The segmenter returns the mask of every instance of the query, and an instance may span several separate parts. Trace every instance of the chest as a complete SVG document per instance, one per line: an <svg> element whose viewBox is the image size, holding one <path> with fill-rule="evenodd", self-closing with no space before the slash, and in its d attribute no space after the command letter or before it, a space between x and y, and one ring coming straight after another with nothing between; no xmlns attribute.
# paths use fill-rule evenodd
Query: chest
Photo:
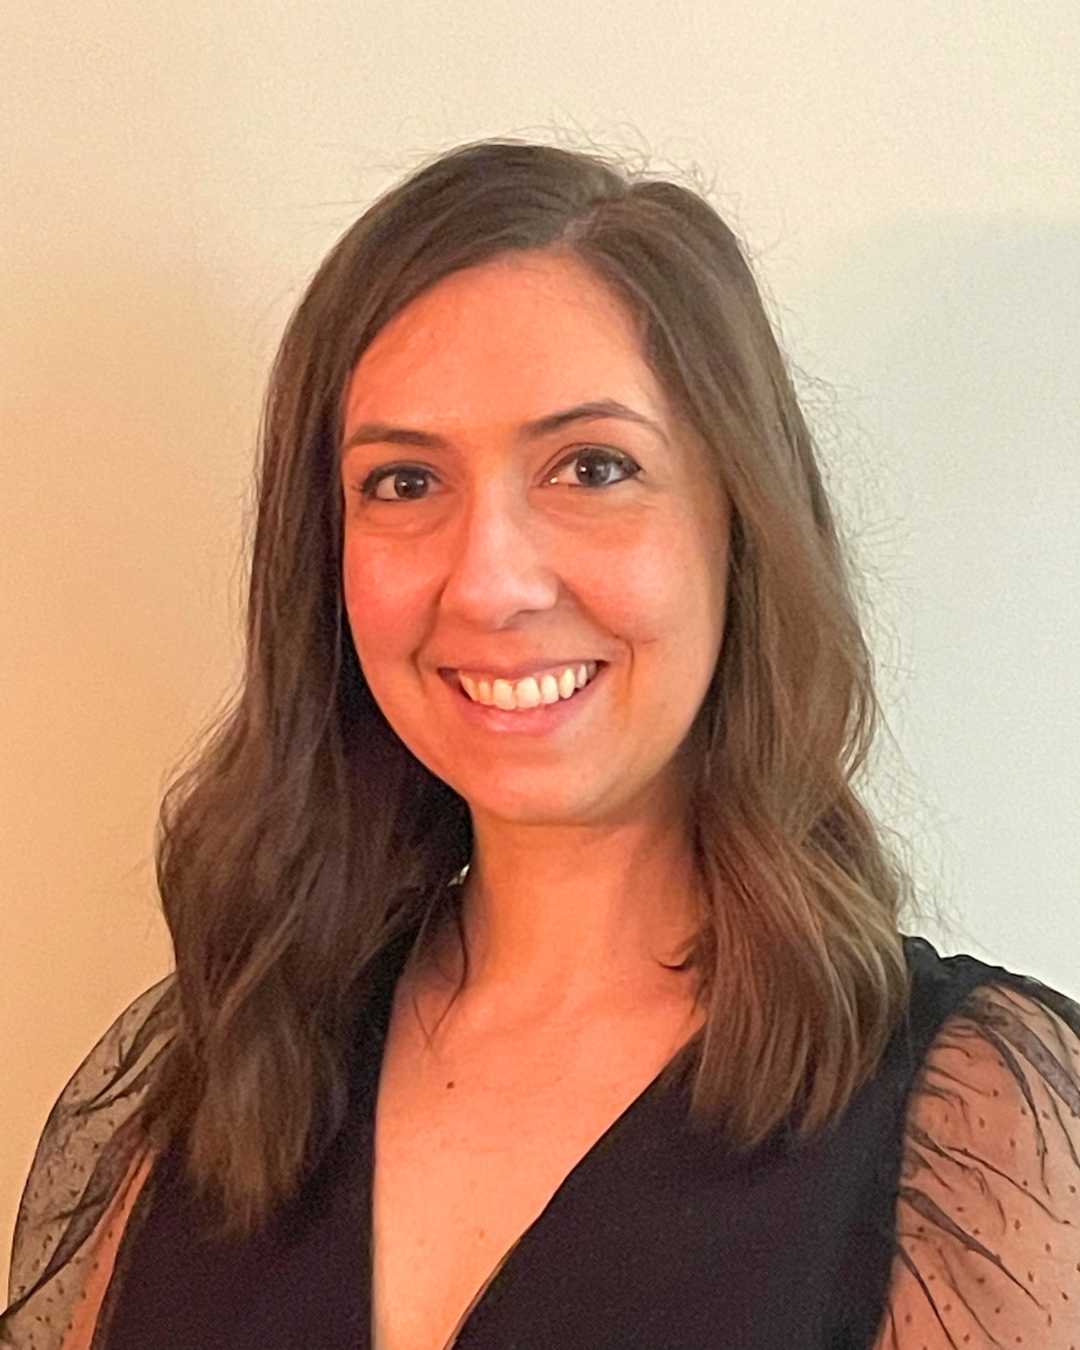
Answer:
<svg viewBox="0 0 1080 1350"><path fill-rule="evenodd" d="M537 1220L565 1180L655 1078L697 1024L668 1014L605 1038L496 1042L433 1056L396 1010L385 1049L376 1104L372 1203L373 1237L372 1283L374 1350L444 1350L518 1239Z"/></svg>
<svg viewBox="0 0 1080 1350"><path fill-rule="evenodd" d="M203 1350L293 1350L311 1346L314 1325L320 1350L367 1350L375 1300L375 1350L442 1350L510 1247L530 1228L528 1247L515 1248L459 1337L474 1350L658 1350L716 1350L716 1327L724 1327L724 1350L787 1350L839 1344L868 1348L883 1311L890 1263L901 1122L888 1103L905 1092L905 1075L888 1070L862 1107L809 1147L755 1150L749 1159L731 1152L720 1138L686 1129L684 1093L659 1091L646 1100L631 1096L649 1072L611 1038L611 1056L595 1049L592 1074L583 1074L572 1043L561 1061L522 1041L518 1059L533 1068L532 1080L506 1056L493 1061L487 1077L454 1069L436 1093L423 1058L373 1045L384 1073L380 1093L368 1079L326 1161L284 1224L247 1240L209 1241L179 1146L163 1158L148 1208L129 1232L120 1267L126 1272L108 1325L107 1350L198 1346ZM622 1056L638 1066L619 1094L611 1062ZM626 1097L631 1104L597 1149L590 1147ZM602 1081L610 1093L604 1111L596 1090ZM817 1325L831 1330L817 1339L806 1330Z"/></svg>

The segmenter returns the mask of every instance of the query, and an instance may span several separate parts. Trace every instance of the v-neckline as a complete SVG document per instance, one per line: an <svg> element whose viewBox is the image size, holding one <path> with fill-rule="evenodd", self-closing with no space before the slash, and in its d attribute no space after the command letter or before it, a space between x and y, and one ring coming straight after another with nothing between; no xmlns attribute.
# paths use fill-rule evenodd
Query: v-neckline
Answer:
<svg viewBox="0 0 1080 1350"><path fill-rule="evenodd" d="M386 955L388 965L384 983L380 983L368 1020L375 1039L368 1044L372 1055L367 1065L368 1077L364 1101L362 1174L364 1179L364 1210L369 1350L381 1350L375 1340L374 1303L374 1206L375 1130L380 1078L387 1044L395 991L411 950L412 930L393 941ZM580 1182L581 1175L593 1169L597 1154L612 1149L615 1138L624 1134L631 1123L659 1093L660 1085L672 1066L702 1029L698 1029L684 1042L637 1095L628 1104L564 1176L538 1214L507 1249L470 1300L449 1337L439 1350L466 1350L461 1341L487 1304L492 1289L525 1242L532 1242L554 1208L563 1201L567 1192Z"/></svg>

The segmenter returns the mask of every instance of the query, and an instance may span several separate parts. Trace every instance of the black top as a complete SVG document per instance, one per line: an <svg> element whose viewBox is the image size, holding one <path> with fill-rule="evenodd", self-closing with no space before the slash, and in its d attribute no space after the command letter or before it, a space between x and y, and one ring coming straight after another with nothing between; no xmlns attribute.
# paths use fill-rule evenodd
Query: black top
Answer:
<svg viewBox="0 0 1080 1350"><path fill-rule="evenodd" d="M1028 1249L1015 1247L1031 1201L1054 1231L1032 1228L1029 1243L1058 1261L1058 1235L1080 1244L1080 1160L1080 1007L1035 982L964 956L942 959L925 940L908 938L904 945L913 979L909 1014L837 1126L804 1143L782 1130L749 1154L734 1152L717 1132L691 1132L687 1122L690 1082L653 1080L580 1161L474 1299L450 1343L457 1350L869 1350L888 1330L890 1288L902 1266L943 1326L961 1315L986 1331L986 1345L1001 1345L989 1323L1047 1328L1024 1345L1068 1349L1067 1317L1080 1308L1080 1275L1062 1275L1056 1266L1016 1274L1008 1265L1031 1265ZM288 1207L271 1226L248 1240L223 1242L204 1237L204 1213L185 1180L179 1145L159 1159L128 1223L93 1345L106 1350L371 1350L370 1221L375 1098L393 991L410 945L401 939L383 955L375 996L356 1044L349 1110L341 1132ZM955 1064L976 1063L974 1038L1014 1093L1013 1116L1033 1130L1032 1157L1042 1157L1043 1176L1019 1179L995 1162L1001 1129L980 1156L971 1102L999 1097L999 1087L966 1085L961 1115L973 1139L951 1137L945 1116L940 1140L912 1121L912 1102L921 1090L949 1107L949 1066L928 1077L930 1050L943 1044ZM992 1236L993 1217L965 1221L958 1177L1001 1212L1001 1233ZM945 1271L957 1306L936 1291L931 1271ZM888 1345L908 1348L901 1318ZM1047 1176L1046 1159L1074 1170ZM1003 1312L1001 1288L1015 1292Z"/></svg>

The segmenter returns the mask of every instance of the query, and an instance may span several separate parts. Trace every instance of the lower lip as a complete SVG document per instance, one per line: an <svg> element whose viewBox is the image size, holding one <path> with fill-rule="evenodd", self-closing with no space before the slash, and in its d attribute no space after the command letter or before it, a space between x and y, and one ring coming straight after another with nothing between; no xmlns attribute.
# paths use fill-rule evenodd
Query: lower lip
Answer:
<svg viewBox="0 0 1080 1350"><path fill-rule="evenodd" d="M607 664L600 666L592 680L568 699L560 698L557 703L541 704L532 709L505 710L473 701L467 696L454 677L447 681L452 696L464 717L476 725L497 733L525 735L543 735L556 729L572 718L587 705L595 688L603 679L607 669Z"/></svg>

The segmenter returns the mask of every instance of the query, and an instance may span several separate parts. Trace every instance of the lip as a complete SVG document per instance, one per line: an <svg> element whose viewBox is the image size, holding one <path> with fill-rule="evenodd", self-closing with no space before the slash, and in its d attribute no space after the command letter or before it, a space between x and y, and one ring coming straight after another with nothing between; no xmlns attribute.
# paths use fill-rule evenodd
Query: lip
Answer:
<svg viewBox="0 0 1080 1350"><path fill-rule="evenodd" d="M604 681L607 663L598 664L598 669L592 680L568 699L561 699L556 703L539 705L532 709L506 710L473 702L461 687L454 672L441 672L456 710L472 724L497 733L515 735L542 735L552 732L582 712L590 703L594 689Z"/></svg>

